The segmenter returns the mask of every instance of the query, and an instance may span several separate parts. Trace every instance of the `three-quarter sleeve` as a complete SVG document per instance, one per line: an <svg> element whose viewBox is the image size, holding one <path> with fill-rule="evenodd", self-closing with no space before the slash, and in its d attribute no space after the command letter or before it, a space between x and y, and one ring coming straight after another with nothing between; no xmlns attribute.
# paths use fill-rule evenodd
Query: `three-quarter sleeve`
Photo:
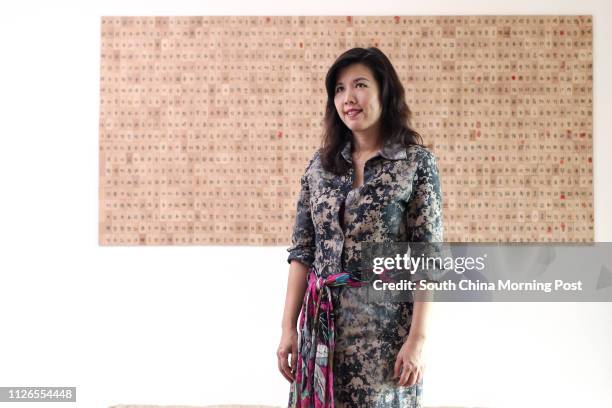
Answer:
<svg viewBox="0 0 612 408"><path fill-rule="evenodd" d="M443 238L442 195L440 184L439 173L435 156L427 150L422 150L413 181L412 193L408 203L407 220L408 237L411 242L442 242Z"/></svg>
<svg viewBox="0 0 612 408"><path fill-rule="evenodd" d="M406 216L407 234L413 256L418 255L433 257L440 257L444 254L443 244L443 231L442 196L438 166L435 156L427 150L423 149L419 152L419 159L413 182L412 192L407 207ZM414 280L425 279L429 281L439 281L445 271L431 267L424 270L420 269L416 271L413 277Z"/></svg>
<svg viewBox="0 0 612 408"><path fill-rule="evenodd" d="M291 245L287 250L289 253L287 260L288 264L294 259L308 266L312 265L315 258L315 232L311 214L310 199L310 190L308 180L308 171L314 160L314 156L308 164L305 171L300 180L301 187L296 206L296 213L291 240Z"/></svg>

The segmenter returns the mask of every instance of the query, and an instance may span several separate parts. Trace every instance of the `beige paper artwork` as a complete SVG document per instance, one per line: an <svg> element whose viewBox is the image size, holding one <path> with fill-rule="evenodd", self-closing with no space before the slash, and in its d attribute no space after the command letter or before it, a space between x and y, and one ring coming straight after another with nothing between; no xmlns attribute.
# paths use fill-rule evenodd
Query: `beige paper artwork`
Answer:
<svg viewBox="0 0 612 408"><path fill-rule="evenodd" d="M326 97L323 78L336 57L351 47L378 47L391 59L402 81L413 116L412 124L438 159L444 197L445 240L456 242L590 242L594 240L592 137L592 16L352 16L266 17L220 16L216 17L102 17L101 24L99 154L99 241L101 245L289 245L301 174L320 141Z"/></svg>

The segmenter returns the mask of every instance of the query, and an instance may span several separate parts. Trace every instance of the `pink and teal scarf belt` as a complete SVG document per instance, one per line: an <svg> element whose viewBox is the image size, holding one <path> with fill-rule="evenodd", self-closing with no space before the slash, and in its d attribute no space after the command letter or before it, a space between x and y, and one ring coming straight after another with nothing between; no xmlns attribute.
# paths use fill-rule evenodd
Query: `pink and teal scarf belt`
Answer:
<svg viewBox="0 0 612 408"><path fill-rule="evenodd" d="M289 401L289 408L334 408L333 373L333 363L335 339L334 312L330 287L347 285L353 287L364 286L368 282L354 279L350 273L343 272L325 277L318 277L312 267L309 271L308 284L304 297L299 325L299 337L295 380L292 384Z"/></svg>

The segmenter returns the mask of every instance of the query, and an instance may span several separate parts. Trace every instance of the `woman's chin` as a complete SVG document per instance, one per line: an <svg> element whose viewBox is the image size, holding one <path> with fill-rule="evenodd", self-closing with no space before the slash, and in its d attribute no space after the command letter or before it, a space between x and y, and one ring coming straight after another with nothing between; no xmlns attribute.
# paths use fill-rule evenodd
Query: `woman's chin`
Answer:
<svg viewBox="0 0 612 408"><path fill-rule="evenodd" d="M352 123L348 123L347 126L351 131L358 131L362 130L362 126L358 124Z"/></svg>

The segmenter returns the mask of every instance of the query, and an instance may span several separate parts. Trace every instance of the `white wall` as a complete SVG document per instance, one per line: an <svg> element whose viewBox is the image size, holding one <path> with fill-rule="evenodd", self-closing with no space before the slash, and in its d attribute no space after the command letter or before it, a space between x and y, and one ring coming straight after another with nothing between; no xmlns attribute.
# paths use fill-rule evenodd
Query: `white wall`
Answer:
<svg viewBox="0 0 612 408"><path fill-rule="evenodd" d="M3 5L0 14L0 175L1 185L0 216L0 386L78 386L78 407L102 407L122 403L180 404L255 403L285 405L289 386L276 369L276 353L287 273L286 247L178 247L110 248L97 245L99 61L100 15L291 15L594 14L594 141L596 241L612 241L612 189L604 184L611 173L606 157L611 150L609 114L612 97L610 92L612 7L606 1L446 1L418 2L383 1L309 2L290 7L284 2L248 2L157 1L53 2L21 2L19 10ZM496 407L612 407L612 304L480 304L437 304L427 352L426 403Z"/></svg>

